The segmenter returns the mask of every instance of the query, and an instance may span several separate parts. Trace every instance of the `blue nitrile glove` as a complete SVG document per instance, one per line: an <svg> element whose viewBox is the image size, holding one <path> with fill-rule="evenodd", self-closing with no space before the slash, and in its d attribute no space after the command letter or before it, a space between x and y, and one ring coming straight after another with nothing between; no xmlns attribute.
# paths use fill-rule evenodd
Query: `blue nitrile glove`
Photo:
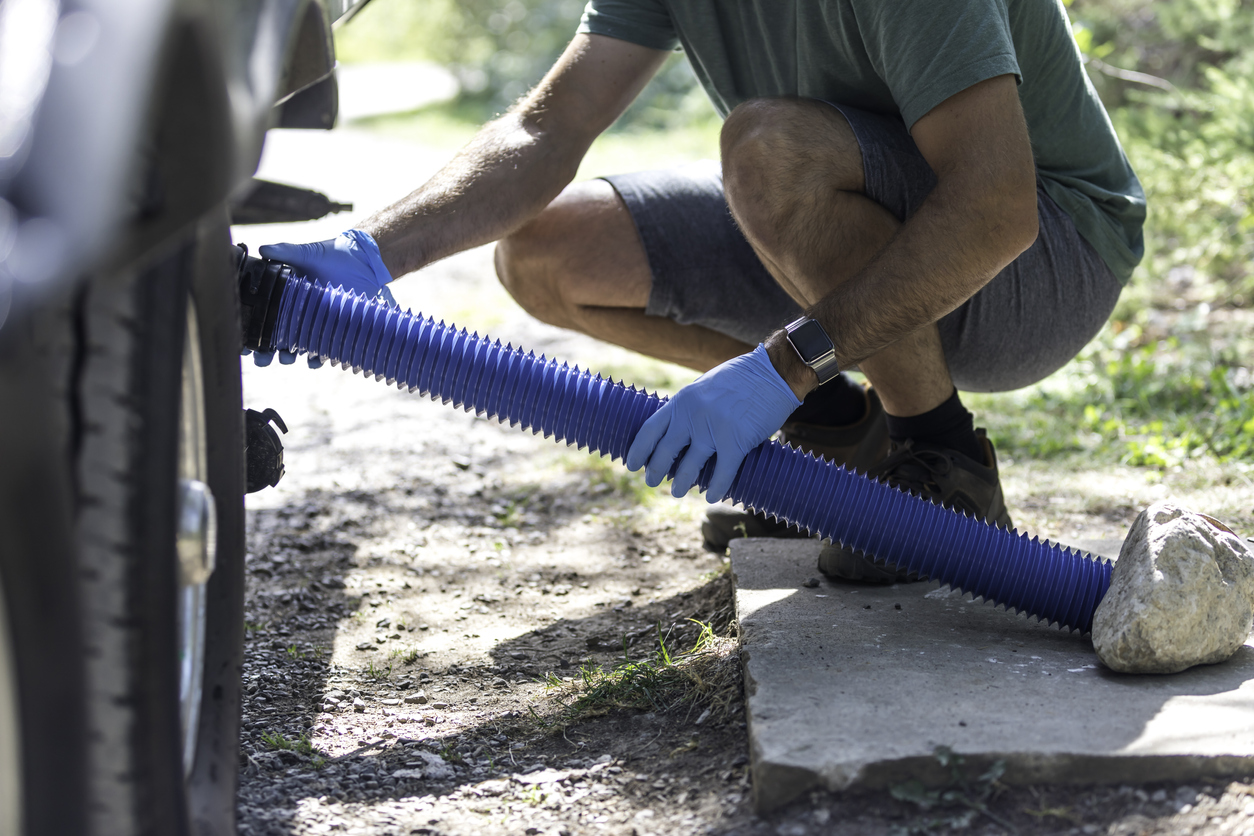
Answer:
<svg viewBox="0 0 1254 836"><path fill-rule="evenodd" d="M653 487L659 485L680 453L687 447L673 480L672 495L682 497L697 481L700 471L712 454L717 456L705 499L712 504L723 500L746 454L775 433L801 402L774 368L764 346L760 345L754 351L726 361L683 388L643 424L628 452L624 463L632 472L646 466L646 482Z"/></svg>
<svg viewBox="0 0 1254 836"><path fill-rule="evenodd" d="M330 286L339 286L351 291L377 297L391 306L398 305L386 285L393 280L382 260L378 245L370 235L360 230L351 229L330 240L306 244L293 244L283 243L259 247L259 254L263 257L290 265L298 275L311 279L318 279ZM254 363L259 366L269 365L275 352L254 352ZM279 358L282 365L295 362L295 353L280 350ZM311 356L307 359L312 369L322 365L321 359Z"/></svg>

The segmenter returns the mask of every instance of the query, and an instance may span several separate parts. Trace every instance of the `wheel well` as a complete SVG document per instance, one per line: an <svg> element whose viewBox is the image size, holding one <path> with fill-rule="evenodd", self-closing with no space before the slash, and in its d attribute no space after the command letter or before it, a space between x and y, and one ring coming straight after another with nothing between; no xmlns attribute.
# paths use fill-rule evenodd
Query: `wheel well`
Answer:
<svg viewBox="0 0 1254 836"><path fill-rule="evenodd" d="M331 32L325 11L320 3L308 2L304 7L297 34L290 42L290 49L285 62L285 73L277 95L277 103L281 103L292 95L326 77L334 68L334 50Z"/></svg>
<svg viewBox="0 0 1254 836"><path fill-rule="evenodd" d="M151 101L144 142L140 145L134 190L136 206L125 252L131 257L167 242L211 208L223 201L233 186L230 180L233 167L232 116L216 33L207 21L195 19L176 20L169 31Z"/></svg>

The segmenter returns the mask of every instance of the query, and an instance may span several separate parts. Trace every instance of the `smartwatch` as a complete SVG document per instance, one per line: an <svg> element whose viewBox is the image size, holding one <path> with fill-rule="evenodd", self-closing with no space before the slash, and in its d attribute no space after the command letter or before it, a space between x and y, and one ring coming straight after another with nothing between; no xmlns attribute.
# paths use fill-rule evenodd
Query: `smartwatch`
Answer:
<svg viewBox="0 0 1254 836"><path fill-rule="evenodd" d="M823 385L838 375L840 371L835 354L834 344L820 323L813 319L802 316L786 326L786 338L804 363L818 375L819 385Z"/></svg>

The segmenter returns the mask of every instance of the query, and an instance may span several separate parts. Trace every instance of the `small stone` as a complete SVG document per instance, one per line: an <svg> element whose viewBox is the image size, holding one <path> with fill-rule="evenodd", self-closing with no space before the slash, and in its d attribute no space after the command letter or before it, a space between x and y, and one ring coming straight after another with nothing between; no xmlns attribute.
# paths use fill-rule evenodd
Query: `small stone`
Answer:
<svg viewBox="0 0 1254 836"><path fill-rule="evenodd" d="M820 582L818 578L814 578L812 577L803 582L802 586L811 589L820 587Z"/></svg>
<svg viewBox="0 0 1254 836"><path fill-rule="evenodd" d="M1238 537L1216 520L1162 501L1144 510L1130 529L1113 570L1110 588L1095 612L1092 633L1094 647L1101 661L1113 670L1125 673L1177 673L1195 665L1219 663L1229 658L1244 644L1254 623L1254 557Z"/></svg>
<svg viewBox="0 0 1254 836"><path fill-rule="evenodd" d="M513 776L514 780L522 784L535 785L561 782L570 778L571 774L569 770L554 770L541 767L539 770L526 774L517 774Z"/></svg>
<svg viewBox="0 0 1254 836"><path fill-rule="evenodd" d="M1167 799L1167 794L1165 790L1159 789L1152 794L1149 798L1150 801L1156 803L1164 803Z"/></svg>
<svg viewBox="0 0 1254 836"><path fill-rule="evenodd" d="M407 768L395 770L391 773L393 778L415 780L421 780L424 776L422 769Z"/></svg>
<svg viewBox="0 0 1254 836"><path fill-rule="evenodd" d="M415 704L425 704L428 702L428 698L424 691L421 690L404 698L404 703Z"/></svg>
<svg viewBox="0 0 1254 836"><path fill-rule="evenodd" d="M353 699L352 704L354 712L364 713L366 706L365 702L359 697Z"/></svg>
<svg viewBox="0 0 1254 836"><path fill-rule="evenodd" d="M435 702L431 704L432 708L437 709L447 709L450 705L446 702Z"/></svg>
<svg viewBox="0 0 1254 836"><path fill-rule="evenodd" d="M381 704L387 706L396 706L401 704L401 700L392 698L379 700Z"/></svg>
<svg viewBox="0 0 1254 836"><path fill-rule="evenodd" d="M455 774L451 766L438 755L428 752L420 751L415 754L425 763L424 773L426 778L433 780L444 780L453 778Z"/></svg>
<svg viewBox="0 0 1254 836"><path fill-rule="evenodd" d="M369 642L364 642L356 644L356 650L361 651L371 651L376 649L376 647L373 643Z"/></svg>

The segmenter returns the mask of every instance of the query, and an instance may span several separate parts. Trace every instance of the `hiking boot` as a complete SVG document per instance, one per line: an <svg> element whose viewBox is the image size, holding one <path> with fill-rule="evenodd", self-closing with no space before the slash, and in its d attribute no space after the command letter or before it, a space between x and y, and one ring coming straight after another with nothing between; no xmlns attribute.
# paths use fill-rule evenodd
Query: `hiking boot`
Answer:
<svg viewBox="0 0 1254 836"><path fill-rule="evenodd" d="M909 440L893 444L887 458L868 471L867 477L937 502L945 507L1009 528L1011 524L999 480L995 452L983 429L976 429L976 435L985 453L983 462L977 462L959 452L937 445L915 443ZM830 542L823 547L818 560L818 569L828 578L869 583L885 583L908 582L927 579L890 564L875 563L866 553Z"/></svg>
<svg viewBox="0 0 1254 836"><path fill-rule="evenodd" d="M850 425L830 426L790 420L781 427L780 441L851 469L865 472L883 458L888 450L887 424L880 399L873 389L867 387L862 390L866 400L866 409L862 418ZM706 549L722 554L732 539L746 537L808 538L810 534L763 514L754 514L726 503L709 508L702 526L703 544Z"/></svg>

